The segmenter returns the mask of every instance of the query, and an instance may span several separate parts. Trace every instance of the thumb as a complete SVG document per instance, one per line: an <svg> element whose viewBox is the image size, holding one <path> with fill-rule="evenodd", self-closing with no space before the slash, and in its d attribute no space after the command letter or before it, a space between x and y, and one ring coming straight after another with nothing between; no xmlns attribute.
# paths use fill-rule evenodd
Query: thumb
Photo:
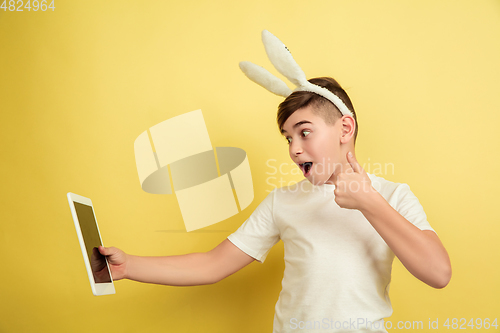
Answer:
<svg viewBox="0 0 500 333"><path fill-rule="evenodd" d="M107 248L101 245L98 248L99 251L102 255L107 256L111 255L112 253L112 248Z"/></svg>
<svg viewBox="0 0 500 333"><path fill-rule="evenodd" d="M354 156L355 155L351 152L348 152L347 156L347 160L351 166L354 172L355 171L357 173L362 173L363 171L363 169Z"/></svg>

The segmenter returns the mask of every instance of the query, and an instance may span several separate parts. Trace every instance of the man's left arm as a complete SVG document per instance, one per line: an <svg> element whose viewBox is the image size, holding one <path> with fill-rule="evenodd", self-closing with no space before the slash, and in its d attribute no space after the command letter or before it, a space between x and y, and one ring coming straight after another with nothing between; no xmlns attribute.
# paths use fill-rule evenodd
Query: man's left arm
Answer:
<svg viewBox="0 0 500 333"><path fill-rule="evenodd" d="M405 218L388 203L382 195L371 186L371 181L366 173L358 163L353 155L348 154L347 159L353 169L338 175L336 180L335 199L341 208L357 209L362 213L375 229L410 273L425 283L435 288L443 288L448 284L451 278L451 263L447 252L436 233L431 230L421 230Z"/></svg>

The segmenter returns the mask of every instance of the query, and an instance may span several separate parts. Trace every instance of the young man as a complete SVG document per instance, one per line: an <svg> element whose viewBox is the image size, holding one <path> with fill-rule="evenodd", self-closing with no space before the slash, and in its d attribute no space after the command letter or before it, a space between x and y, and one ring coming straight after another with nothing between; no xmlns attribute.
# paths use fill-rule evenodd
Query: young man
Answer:
<svg viewBox="0 0 500 333"><path fill-rule="evenodd" d="M392 311L388 293L394 254L412 274L432 287L441 288L447 285L451 277L451 267L448 255L436 234L430 226L421 205L406 184L393 183L365 172L355 158L354 147L357 130L356 116L350 100L336 81L330 78L317 78L308 81L334 93L341 98L353 114L343 115L330 101L312 92L298 91L291 94L280 106L278 113L278 126L288 142L290 157L302 170L306 179L293 186L277 189L270 193L241 227L210 252L166 257L140 257L128 255L116 248L98 248L109 260L114 281L125 278L137 281L177 286L201 285L214 283L234 273L255 260L263 262L271 247L281 239L285 249L285 269L280 296L276 306L273 332L290 332L304 328L319 329L323 332L358 331L385 332L382 319L391 315Z"/></svg>

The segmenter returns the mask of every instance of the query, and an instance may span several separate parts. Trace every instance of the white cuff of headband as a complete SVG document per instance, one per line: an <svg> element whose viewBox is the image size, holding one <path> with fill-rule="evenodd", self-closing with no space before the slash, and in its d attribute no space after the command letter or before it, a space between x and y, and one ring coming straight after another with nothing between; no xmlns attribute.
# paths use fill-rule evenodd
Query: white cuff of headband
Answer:
<svg viewBox="0 0 500 333"><path fill-rule="evenodd" d="M315 93L331 101L339 110L344 115L353 115L349 109L337 95L325 88L311 83L307 80L305 74L293 58L291 54L284 44L276 37L265 29L262 33L262 39L268 57L275 68L291 82L297 87L294 91L306 91ZM241 69L249 79L265 88L269 91L280 96L287 97L293 92L283 81L272 74L264 68L247 61L244 61L239 64Z"/></svg>

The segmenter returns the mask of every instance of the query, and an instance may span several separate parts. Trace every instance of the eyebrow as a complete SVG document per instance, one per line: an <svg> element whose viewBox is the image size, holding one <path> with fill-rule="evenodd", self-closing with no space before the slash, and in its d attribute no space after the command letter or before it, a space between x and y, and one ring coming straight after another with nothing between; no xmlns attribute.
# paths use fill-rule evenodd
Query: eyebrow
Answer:
<svg viewBox="0 0 500 333"><path fill-rule="evenodd" d="M297 123L293 126L294 129L299 126L305 124L312 124L312 122L306 120L302 120L304 121L301 121ZM281 134L288 133L283 129L281 129Z"/></svg>

